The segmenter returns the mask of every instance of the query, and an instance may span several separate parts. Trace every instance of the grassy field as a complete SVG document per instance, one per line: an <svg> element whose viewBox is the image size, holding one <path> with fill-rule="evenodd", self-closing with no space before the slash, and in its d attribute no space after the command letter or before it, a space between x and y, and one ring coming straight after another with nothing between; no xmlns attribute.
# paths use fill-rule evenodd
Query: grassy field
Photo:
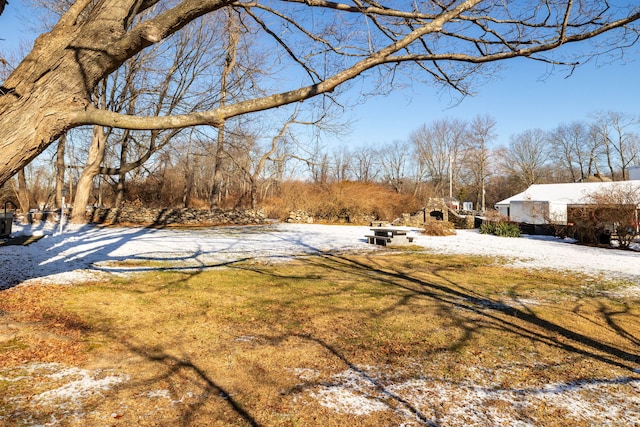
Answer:
<svg viewBox="0 0 640 427"><path fill-rule="evenodd" d="M536 425L553 426L632 425L640 423L640 298L616 293L627 284L573 275L513 269L487 258L436 255L407 251L398 253L311 256L276 264L239 263L222 269L203 271L158 271L116 279L108 283L81 283L74 286L22 286L0 293L0 425L245 426L399 426Z"/></svg>

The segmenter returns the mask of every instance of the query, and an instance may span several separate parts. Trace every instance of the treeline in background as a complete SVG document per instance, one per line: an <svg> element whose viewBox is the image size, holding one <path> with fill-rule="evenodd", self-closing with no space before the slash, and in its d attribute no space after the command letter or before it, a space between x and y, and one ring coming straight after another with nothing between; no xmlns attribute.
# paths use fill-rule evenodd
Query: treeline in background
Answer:
<svg viewBox="0 0 640 427"><path fill-rule="evenodd" d="M228 127L223 138L195 129L176 131L137 133L112 130L105 136L116 142L106 145L102 161L91 178L86 205L105 207L133 205L169 208L261 208L272 218L284 219L293 210L304 210L319 219L368 214L384 219L392 219L404 212L412 212L423 206L429 198L450 196L462 202L471 202L474 209L481 213L492 211L496 202L522 191L533 183L578 182L593 180L627 180L629 168L640 163L640 123L637 116L614 112L599 112L584 121L561 124L552 129L529 129L511 136L507 146L496 147L495 120L489 116L478 116L468 121L452 118L439 119L422 125L396 140L376 145L364 143L358 147L333 144L327 149L301 124L292 118L271 132ZM67 205L72 205L90 162L96 129L80 129L62 140L11 180L2 190L2 199L14 201L22 211L60 208L63 196ZM302 143L304 135L314 143Z"/></svg>

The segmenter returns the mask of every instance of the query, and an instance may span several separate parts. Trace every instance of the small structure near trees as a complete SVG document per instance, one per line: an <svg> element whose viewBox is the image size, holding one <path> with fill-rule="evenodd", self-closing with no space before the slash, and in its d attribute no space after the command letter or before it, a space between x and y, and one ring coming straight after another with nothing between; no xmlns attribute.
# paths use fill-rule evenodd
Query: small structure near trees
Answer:
<svg viewBox="0 0 640 427"><path fill-rule="evenodd" d="M461 215L451 208L444 198L430 198L424 207L413 214L406 213L394 221L394 225L400 225L418 227L423 227L426 235L450 235L455 234L455 228L460 228L465 229L474 228L474 215Z"/></svg>
<svg viewBox="0 0 640 427"><path fill-rule="evenodd" d="M523 192L497 203L495 208L512 222L533 226L534 231L539 226L554 230L556 234L572 236L584 243L595 244L609 244L612 238L617 240L620 248L627 248L640 233L638 219L640 212L640 179L631 181L597 182L548 184L534 184Z"/></svg>

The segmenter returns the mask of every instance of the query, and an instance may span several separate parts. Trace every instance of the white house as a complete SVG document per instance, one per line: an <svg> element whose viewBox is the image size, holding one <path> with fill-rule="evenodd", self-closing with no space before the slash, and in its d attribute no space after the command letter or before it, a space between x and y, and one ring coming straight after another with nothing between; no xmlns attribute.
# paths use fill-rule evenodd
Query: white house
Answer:
<svg viewBox="0 0 640 427"><path fill-rule="evenodd" d="M494 206L502 215L508 217L511 221L536 225L547 224L567 224L567 212L569 206L587 205L592 204L590 199L591 195L619 189L636 189L640 196L640 179L630 181L596 182L549 184L533 184L527 190L499 202Z"/></svg>

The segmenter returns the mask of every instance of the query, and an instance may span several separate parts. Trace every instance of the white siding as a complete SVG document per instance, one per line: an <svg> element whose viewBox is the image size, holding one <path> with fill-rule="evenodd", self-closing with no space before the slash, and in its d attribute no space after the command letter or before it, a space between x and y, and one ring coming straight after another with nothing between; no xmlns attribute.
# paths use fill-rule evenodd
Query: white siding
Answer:
<svg viewBox="0 0 640 427"><path fill-rule="evenodd" d="M567 214L568 208L566 203L553 202L549 202L549 223L552 224L567 225Z"/></svg>
<svg viewBox="0 0 640 427"><path fill-rule="evenodd" d="M510 215L510 204L506 203L508 204L498 204L494 206L498 211L501 216L509 217Z"/></svg>
<svg viewBox="0 0 640 427"><path fill-rule="evenodd" d="M524 201L511 201L510 206L510 220L516 222L531 224L546 224L549 216L549 202L543 201L534 201L526 200Z"/></svg>
<svg viewBox="0 0 640 427"><path fill-rule="evenodd" d="M501 201L494 205L502 215L508 216L511 221L535 225L551 223L558 224L567 224L567 208L571 205L586 205L591 203L590 195L620 189L627 191L634 189L640 190L640 179L630 181L548 184L534 184L523 192ZM634 174L640 174L640 166L635 168Z"/></svg>

